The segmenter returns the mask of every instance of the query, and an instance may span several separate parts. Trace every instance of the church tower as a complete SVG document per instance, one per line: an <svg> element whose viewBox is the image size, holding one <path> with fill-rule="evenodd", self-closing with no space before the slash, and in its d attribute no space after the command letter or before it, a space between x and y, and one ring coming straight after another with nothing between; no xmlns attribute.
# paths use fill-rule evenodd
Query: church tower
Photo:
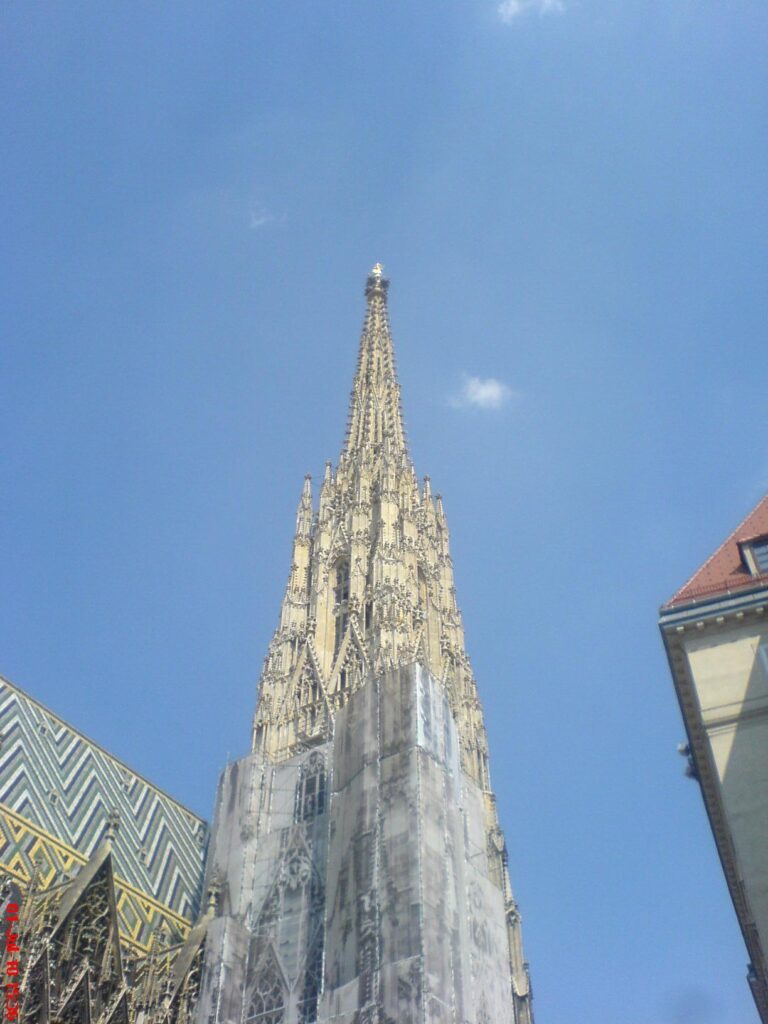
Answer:
<svg viewBox="0 0 768 1024"><path fill-rule="evenodd" d="M196 1018L202 1024L396 1024L533 1024L530 989L521 943L520 918L509 882L506 849L490 784L486 731L456 598L446 516L440 496L433 496L428 476L420 487L407 449L387 306L388 281L377 263L366 281L367 305L344 445L336 468L327 462L315 511L310 478L306 476L298 506L290 571L278 625L265 658L254 721L251 754L225 768L219 787L207 882L216 895L216 912L207 929L204 971Z"/></svg>

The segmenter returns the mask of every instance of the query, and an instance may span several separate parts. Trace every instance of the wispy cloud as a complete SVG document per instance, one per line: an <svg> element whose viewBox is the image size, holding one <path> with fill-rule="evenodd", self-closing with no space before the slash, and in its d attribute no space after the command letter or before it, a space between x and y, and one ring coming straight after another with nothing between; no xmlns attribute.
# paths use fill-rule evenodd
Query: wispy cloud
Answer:
<svg viewBox="0 0 768 1024"><path fill-rule="evenodd" d="M248 215L248 219L249 227L253 230L257 230L267 224L272 222L274 218L265 207L253 205L249 208Z"/></svg>
<svg viewBox="0 0 768 1024"><path fill-rule="evenodd" d="M535 13L542 15L552 13L562 13L565 9L565 0L502 0L497 6L497 12L502 22L510 24L523 14Z"/></svg>
<svg viewBox="0 0 768 1024"><path fill-rule="evenodd" d="M492 377L486 378L465 375L461 391L449 400L451 405L455 408L476 408L484 410L494 410L499 409L513 399L519 397L517 393L504 382Z"/></svg>

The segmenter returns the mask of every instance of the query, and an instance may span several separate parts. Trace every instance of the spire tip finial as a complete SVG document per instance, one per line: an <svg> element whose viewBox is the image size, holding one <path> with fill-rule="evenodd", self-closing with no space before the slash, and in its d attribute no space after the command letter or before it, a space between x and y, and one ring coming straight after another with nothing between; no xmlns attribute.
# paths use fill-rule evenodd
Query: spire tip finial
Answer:
<svg viewBox="0 0 768 1024"><path fill-rule="evenodd" d="M385 296L388 288L389 283L388 279L384 276L384 269L382 264L377 262L373 267L368 276L366 284L366 297L369 298L374 295L380 295Z"/></svg>

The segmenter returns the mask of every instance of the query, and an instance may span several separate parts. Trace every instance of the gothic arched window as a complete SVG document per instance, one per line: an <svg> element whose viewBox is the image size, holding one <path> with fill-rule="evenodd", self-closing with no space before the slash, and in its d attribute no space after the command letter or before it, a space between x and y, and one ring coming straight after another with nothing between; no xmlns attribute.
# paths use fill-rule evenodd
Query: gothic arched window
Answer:
<svg viewBox="0 0 768 1024"><path fill-rule="evenodd" d="M299 768L299 778L296 789L295 806L295 822L300 823L310 821L324 812L326 801L326 779L325 762L320 754L314 754Z"/></svg>
<svg viewBox="0 0 768 1024"><path fill-rule="evenodd" d="M340 559L336 564L335 568L334 589L335 602L340 605L346 603L349 598L349 581L350 577L349 562L345 559Z"/></svg>
<svg viewBox="0 0 768 1024"><path fill-rule="evenodd" d="M316 675L310 666L306 666L304 670L299 688L299 702L301 706L312 705L317 704L321 697L321 691L320 684Z"/></svg>
<svg viewBox="0 0 768 1024"><path fill-rule="evenodd" d="M349 562L342 558L336 564L334 571L334 596L336 620L335 625L334 658L338 653L347 627L350 590L350 571Z"/></svg>
<svg viewBox="0 0 768 1024"><path fill-rule="evenodd" d="M281 1024L284 1020L285 1005L283 984L275 965L271 964L258 977L249 1002L247 1017L248 1024Z"/></svg>

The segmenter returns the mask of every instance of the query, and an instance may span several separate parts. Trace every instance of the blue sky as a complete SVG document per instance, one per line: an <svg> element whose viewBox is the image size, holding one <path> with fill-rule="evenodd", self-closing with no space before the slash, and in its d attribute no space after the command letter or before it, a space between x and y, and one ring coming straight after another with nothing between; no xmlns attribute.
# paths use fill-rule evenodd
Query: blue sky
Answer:
<svg viewBox="0 0 768 1024"><path fill-rule="evenodd" d="M524 925L539 1024L749 1024L757 1018L744 978L746 958L695 783L685 780L675 746L684 733L656 627L657 609L768 489L765 420L768 10L762 0L535 0L360 3L71 3L5 4L0 13L4 280L2 531L6 571L0 641L0 671L196 810L208 815L220 766L246 750L257 679L288 571L294 512L304 475L339 454L362 317L364 276L377 259L386 265L407 428L417 469L444 495L467 639L488 717L494 778Z"/></svg>

